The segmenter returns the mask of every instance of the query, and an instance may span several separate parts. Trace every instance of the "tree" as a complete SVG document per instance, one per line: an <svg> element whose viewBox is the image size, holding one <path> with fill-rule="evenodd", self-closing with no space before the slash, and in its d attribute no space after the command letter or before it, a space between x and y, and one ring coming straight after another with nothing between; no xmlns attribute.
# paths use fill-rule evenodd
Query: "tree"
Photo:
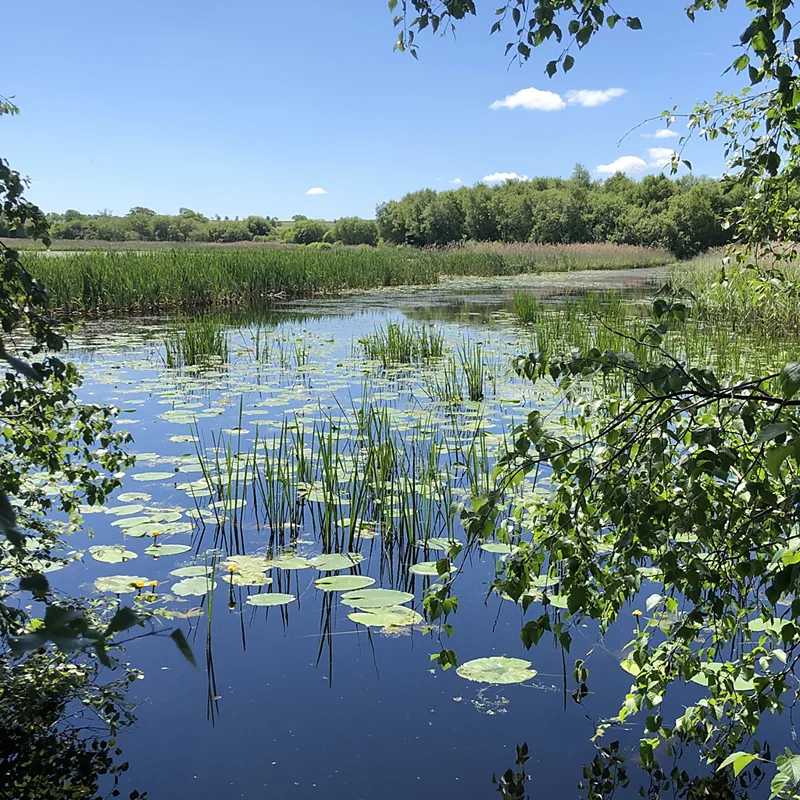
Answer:
<svg viewBox="0 0 800 800"><path fill-rule="evenodd" d="M330 226L327 222L320 220L301 219L295 222L290 231L289 236L289 241L298 244L309 244L322 242L324 237Z"/></svg>
<svg viewBox="0 0 800 800"><path fill-rule="evenodd" d="M365 245L376 246L378 239L378 228L375 221L362 219L358 217L344 217L336 221L333 226L324 235L325 239L334 242L339 242L346 245Z"/></svg>

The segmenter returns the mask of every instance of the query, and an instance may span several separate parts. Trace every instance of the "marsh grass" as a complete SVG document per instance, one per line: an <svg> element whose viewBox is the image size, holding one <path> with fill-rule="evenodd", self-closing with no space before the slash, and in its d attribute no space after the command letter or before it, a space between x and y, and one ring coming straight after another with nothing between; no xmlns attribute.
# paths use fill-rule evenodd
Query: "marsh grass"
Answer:
<svg viewBox="0 0 800 800"><path fill-rule="evenodd" d="M419 250L408 247L335 247L324 250L310 247L192 247L139 250L108 248L49 254L33 251L23 252L23 260L30 272L47 286L54 307L76 313L127 309L140 311L263 303L271 298L331 295L350 290L406 285L436 285L442 276L493 276L580 269L621 269L671 263L674 259L665 251L614 245L522 245L486 244Z"/></svg>
<svg viewBox="0 0 800 800"><path fill-rule="evenodd" d="M444 335L433 327L402 323L388 323L385 328L376 330L359 340L360 347L366 358L381 362L384 367L394 364L408 364L422 362L441 357L444 352Z"/></svg>
<svg viewBox="0 0 800 800"><path fill-rule="evenodd" d="M219 321L212 318L179 320L170 330L164 340L165 362L168 367L179 368L212 364L227 363L229 358L228 338L224 327Z"/></svg>

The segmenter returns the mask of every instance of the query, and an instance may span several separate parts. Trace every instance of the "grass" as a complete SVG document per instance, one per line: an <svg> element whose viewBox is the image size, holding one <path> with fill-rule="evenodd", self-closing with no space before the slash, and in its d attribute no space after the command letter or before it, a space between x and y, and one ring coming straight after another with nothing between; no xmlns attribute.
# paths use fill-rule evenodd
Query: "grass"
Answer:
<svg viewBox="0 0 800 800"><path fill-rule="evenodd" d="M179 320L166 336L164 342L166 366L177 368L207 364L227 363L229 355L227 335L221 323L213 318Z"/></svg>
<svg viewBox="0 0 800 800"><path fill-rule="evenodd" d="M475 245L426 250L403 247L335 247L331 248L239 246L233 247L176 247L142 250L140 243L138 250L112 247L47 256L34 250L22 253L25 266L49 289L53 307L75 313L126 310L146 311L250 304L275 298L337 294L343 291L404 285L435 285L444 276L495 276L563 270L642 267L668 263L674 260L666 251L611 245Z"/></svg>
<svg viewBox="0 0 800 800"><path fill-rule="evenodd" d="M540 315L541 311L539 304L535 298L529 294L524 292L516 292L513 297L513 312L518 321L523 324L528 324L536 322Z"/></svg>
<svg viewBox="0 0 800 800"><path fill-rule="evenodd" d="M379 329L358 341L364 355L369 359L380 361L384 367L394 364L409 364L441 357L444 351L444 335L432 327L397 323L388 323L385 329Z"/></svg>

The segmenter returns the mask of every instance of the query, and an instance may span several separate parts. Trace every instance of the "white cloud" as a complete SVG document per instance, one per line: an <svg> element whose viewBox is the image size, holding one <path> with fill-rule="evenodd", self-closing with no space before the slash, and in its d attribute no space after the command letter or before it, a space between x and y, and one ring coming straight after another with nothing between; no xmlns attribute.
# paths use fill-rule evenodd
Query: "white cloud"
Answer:
<svg viewBox="0 0 800 800"><path fill-rule="evenodd" d="M451 184L457 185L461 185L463 183L462 179L461 179L457 177L450 181L448 182Z"/></svg>
<svg viewBox="0 0 800 800"><path fill-rule="evenodd" d="M305 193L308 195L326 195L328 192L324 189L319 187L315 187L310 189Z"/></svg>
<svg viewBox="0 0 800 800"><path fill-rule="evenodd" d="M489 106L491 110L522 108L527 110L550 111L562 110L567 105L560 95L551 91L539 90L533 87L529 87L507 96L502 100L495 101Z"/></svg>
<svg viewBox="0 0 800 800"><path fill-rule="evenodd" d="M528 175L520 175L514 172L497 172L483 177L482 181L486 183L499 183L512 180L523 181L528 180Z"/></svg>
<svg viewBox="0 0 800 800"><path fill-rule="evenodd" d="M586 108L597 107L625 94L626 90L621 88L610 88L605 90L592 90L584 89L568 91L565 96L566 100L569 104L576 104Z"/></svg>
<svg viewBox="0 0 800 800"><path fill-rule="evenodd" d="M636 156L629 155L622 156L609 164L601 164L596 167L597 172L603 174L613 174L619 171L627 173L639 173L644 171L648 165L644 160ZM653 148L657 150L662 148Z"/></svg>
<svg viewBox="0 0 800 800"><path fill-rule="evenodd" d="M666 166L670 163L675 152L673 149L664 147L654 147L647 150L649 162L646 166L662 168Z"/></svg>
<svg viewBox="0 0 800 800"><path fill-rule="evenodd" d="M659 129L659 130L652 134L652 138L661 139L667 139L677 137L680 135L677 131L667 128Z"/></svg>

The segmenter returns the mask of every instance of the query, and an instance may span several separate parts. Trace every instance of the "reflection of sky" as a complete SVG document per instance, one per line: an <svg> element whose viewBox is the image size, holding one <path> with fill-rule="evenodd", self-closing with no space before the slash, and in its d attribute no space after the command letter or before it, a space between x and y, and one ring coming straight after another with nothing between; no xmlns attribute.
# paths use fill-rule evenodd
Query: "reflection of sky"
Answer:
<svg viewBox="0 0 800 800"><path fill-rule="evenodd" d="M320 593L314 586L317 570L271 571L272 590L295 594L297 602L267 610L240 605L248 591L218 581L214 599L211 649L207 651L205 615L178 622L188 631L201 669L194 671L165 640L145 640L132 647L128 656L146 675L134 688L140 726L124 736L125 758L131 762L122 796L135 787L153 797L246 797L407 798L414 793L446 797L483 797L492 791L491 774L513 766L515 744L528 741L533 758L529 765L539 796L564 797L574 794L582 763L592 757L592 725L571 698L573 661L592 649L589 710L597 719L612 715L630 680L616 662L632 625L601 642L590 627L576 631L573 652L563 657L547 640L528 654L519 641L520 611L506 601L485 599L496 557L482 552L471 557L455 588L460 600L453 639L441 641L417 631L386 633L354 625L337 595ZM196 423L205 447L222 430L241 424L243 444L252 438L261 419L260 435L270 437L278 428L267 425L298 413L309 421L353 407L365 393L365 364L358 354L358 339L399 314L391 309L367 311L355 315L297 318L272 328L269 364L258 364L251 353L254 324L228 332L233 365L210 374L168 371L162 367L160 341L170 324L133 323L128 331L116 322L92 323L83 334L89 352L76 348L88 375L82 394L84 400L118 404L135 440L132 451L145 455L125 479L121 492L149 492L145 507L191 509L194 502L174 484L197 479L194 444L169 439L191 431L180 412L201 414ZM530 387L499 368L516 349L519 333L489 317L490 324L442 325L452 347L466 336L484 343L487 358L498 372L497 393L483 407L491 439L525 416L537 399ZM132 574L159 581L162 596L176 580L168 571L191 563L191 553L152 560L141 551L153 540L127 538L126 546L140 555L123 565L86 560L50 576L65 591L86 591L99 575ZM454 648L462 661L495 654L529 659L539 673L529 686L486 687L435 668L429 657L443 647ZM428 580L408 574L399 548L382 549L381 538L361 542L361 573L377 578L377 585L411 590L418 609ZM419 419L429 402L412 371L403 371L392 381L371 380L379 404ZM212 525L203 534L180 533L167 540L202 550L212 545L251 553L266 548L266 532L254 525L250 500L239 546L215 536ZM91 513L86 519L96 538L70 541L73 547L120 542L120 527L111 526L115 516ZM307 514L296 552L308 556L321 551ZM281 347L289 363L295 344L308 350L308 366L303 370L279 367ZM132 477L139 472L176 470L176 479L139 482ZM198 596L166 604L183 612L206 603ZM476 418L474 410L448 429L464 433ZM213 658L214 688L209 689L207 652ZM207 720L209 691L212 696L215 726ZM411 550L418 562L439 556ZM499 400L526 397L522 406ZM564 669L568 683L565 709Z"/></svg>

